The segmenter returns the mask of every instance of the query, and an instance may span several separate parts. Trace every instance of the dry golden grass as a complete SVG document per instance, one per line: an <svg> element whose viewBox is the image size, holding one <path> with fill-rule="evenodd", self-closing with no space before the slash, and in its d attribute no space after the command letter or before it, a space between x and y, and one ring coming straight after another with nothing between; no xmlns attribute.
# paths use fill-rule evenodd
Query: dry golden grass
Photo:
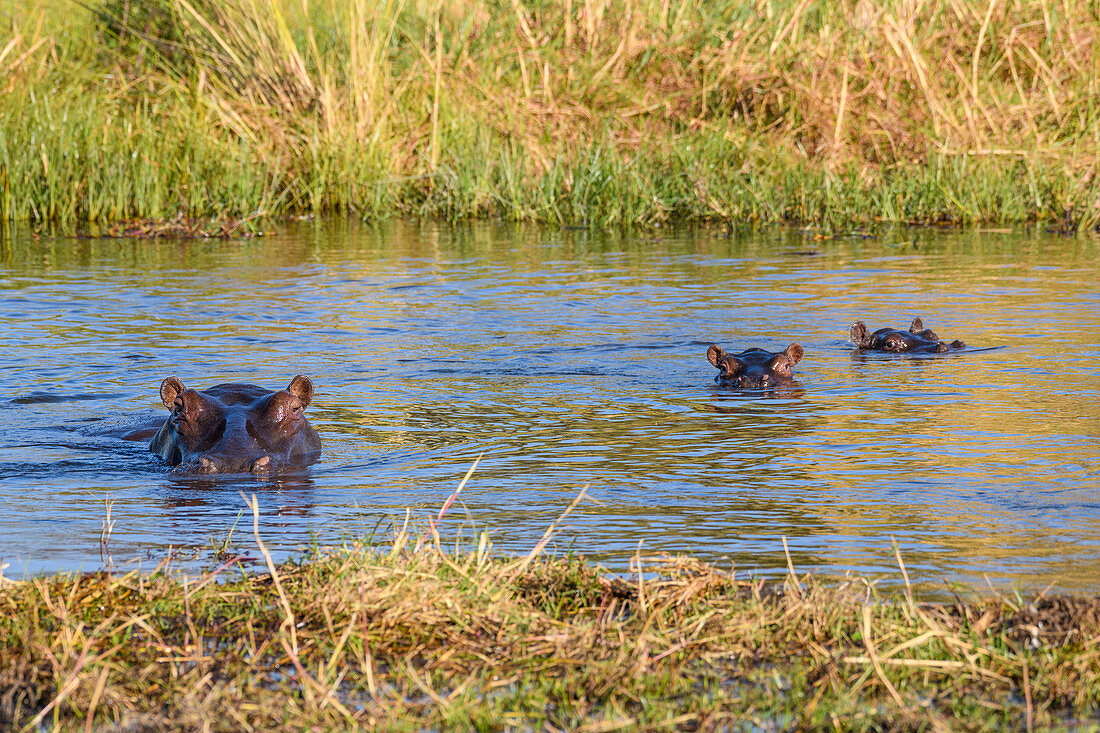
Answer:
<svg viewBox="0 0 1100 733"><path fill-rule="evenodd" d="M1100 602L1094 598L1037 598L1027 604L1002 598L943 604L917 603L905 584L888 593L863 580L825 583L790 573L782 584L751 580L687 557L636 557L631 575L616 577L577 558L497 557L484 533L469 550L446 551L432 522L419 533L399 526L385 545L354 544L275 567L257 535L268 573L229 573L234 557L213 573L194 578L166 572L56 576L0 584L0 723L29 729L96 730L510 729L568 730L760 728L1070 728L1100 713Z"/></svg>

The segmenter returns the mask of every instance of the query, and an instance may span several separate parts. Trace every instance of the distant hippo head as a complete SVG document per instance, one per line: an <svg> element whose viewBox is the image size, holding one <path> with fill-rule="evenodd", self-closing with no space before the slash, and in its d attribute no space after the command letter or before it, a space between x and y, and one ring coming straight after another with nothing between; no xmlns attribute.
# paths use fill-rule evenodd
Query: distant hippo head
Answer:
<svg viewBox="0 0 1100 733"><path fill-rule="evenodd" d="M312 400L314 389L309 377L297 375L285 390L271 391L251 384L222 384L200 391L186 388L176 376L163 380L160 389L161 400L171 413L150 444L150 449L172 466L179 466L180 470L202 473L264 472L284 465L305 463L319 456L321 445L318 435L304 415L304 410Z"/></svg>
<svg viewBox="0 0 1100 733"><path fill-rule="evenodd" d="M856 321L850 328L849 337L860 349L881 351L895 353L940 353L965 348L965 344L958 340L948 343L940 340L936 333L929 329L924 329L922 321L919 317L914 319L908 331L889 328L882 328L870 334L863 321Z"/></svg>
<svg viewBox="0 0 1100 733"><path fill-rule="evenodd" d="M744 389L769 389L777 386L790 384L793 380L793 367L803 358L803 349L798 343L794 343L781 352L771 352L757 348L751 348L736 354L728 354L717 345L711 345L708 350L707 357L711 364L719 369L719 374L715 379L720 383Z"/></svg>

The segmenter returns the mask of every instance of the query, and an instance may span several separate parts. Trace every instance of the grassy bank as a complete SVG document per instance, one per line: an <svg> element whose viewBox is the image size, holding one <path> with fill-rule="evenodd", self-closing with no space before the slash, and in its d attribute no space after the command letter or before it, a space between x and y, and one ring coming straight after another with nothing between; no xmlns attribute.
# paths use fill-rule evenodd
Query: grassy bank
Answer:
<svg viewBox="0 0 1100 733"><path fill-rule="evenodd" d="M782 585L753 581L686 557L634 559L635 574L616 578L576 558L500 557L483 534L476 548L448 551L431 528L419 534L397 529L385 545L354 544L274 567L257 534L261 572L236 572L237 555L203 578L178 576L162 567L152 573L64 575L0 582L0 724L15 729L151 730L508 729L612 731L622 729L1060 729L1096 720L1100 712L1100 603L1094 598L995 599L945 604L918 604L907 591L883 594L865 580L825 584L790 574Z"/></svg>
<svg viewBox="0 0 1100 733"><path fill-rule="evenodd" d="M447 0L224 0L93 0L89 8L63 0L4 4L0 21L0 216L63 224L123 219L349 212L368 217L403 214L605 225L708 219L735 224L796 221L834 229L888 222L957 223L1040 221L1063 229L1095 228L1100 221L1100 93L1100 18L1097 4L1055 0L844 0L833 4L804 0L499 0L478 4Z"/></svg>

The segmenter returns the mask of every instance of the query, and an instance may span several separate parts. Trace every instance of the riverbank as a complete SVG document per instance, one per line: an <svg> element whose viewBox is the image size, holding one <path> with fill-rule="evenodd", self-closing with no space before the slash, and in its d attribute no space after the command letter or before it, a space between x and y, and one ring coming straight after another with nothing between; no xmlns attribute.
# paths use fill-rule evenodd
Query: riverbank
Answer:
<svg viewBox="0 0 1100 733"><path fill-rule="evenodd" d="M0 24L0 218L54 223L66 230L127 219L249 218L347 213L369 219L391 215L504 219L590 227L707 220L731 227L793 221L831 232L891 223L994 224L1033 221L1067 233L1100 225L1100 108L1094 86L1100 64L1100 22L1085 4L936 0L921 4L848 0L828 8L797 0L747 2L562 0L472 8L465 3L388 0L306 4L280 0L206 2L103 0L86 8L60 0L11 5Z"/></svg>
<svg viewBox="0 0 1100 733"><path fill-rule="evenodd" d="M526 557L501 557L482 533L475 548L448 550L430 525L414 533L406 523L381 544L351 543L275 567L258 536L255 556L227 553L221 566L200 577L178 575L163 565L151 573L56 575L0 583L0 723L17 728L128 730L478 729L598 730L803 729L1065 729L1095 722L1100 711L1100 604L1095 597L978 598L943 605L915 602L899 556L900 591L883 591L865 579L825 582L790 573L783 583L765 582L687 557L635 558L633 575L614 576L577 557L544 557L541 543ZM237 566L258 562L252 573Z"/></svg>

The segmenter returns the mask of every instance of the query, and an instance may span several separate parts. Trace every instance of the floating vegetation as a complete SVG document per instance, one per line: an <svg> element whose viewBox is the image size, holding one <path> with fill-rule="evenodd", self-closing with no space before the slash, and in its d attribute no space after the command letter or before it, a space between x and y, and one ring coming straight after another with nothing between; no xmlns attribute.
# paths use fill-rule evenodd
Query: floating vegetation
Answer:
<svg viewBox="0 0 1100 733"><path fill-rule="evenodd" d="M244 218L192 218L179 215L169 220L144 219L115 222L105 227L99 236L107 238L174 239L209 239L246 238L263 236L264 231L256 227L255 222L262 214L255 214Z"/></svg>

